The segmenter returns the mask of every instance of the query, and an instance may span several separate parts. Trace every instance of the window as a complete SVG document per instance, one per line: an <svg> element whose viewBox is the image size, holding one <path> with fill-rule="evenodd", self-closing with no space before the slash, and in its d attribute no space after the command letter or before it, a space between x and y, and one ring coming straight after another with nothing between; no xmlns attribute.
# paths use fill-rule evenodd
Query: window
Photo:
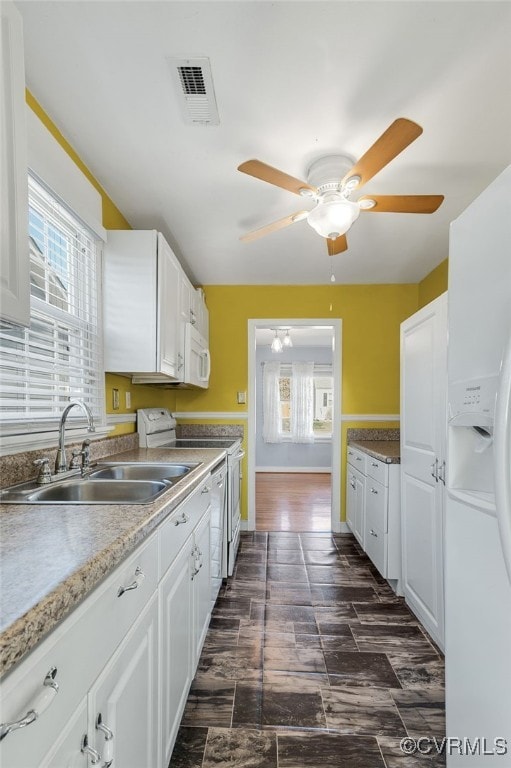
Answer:
<svg viewBox="0 0 511 768"><path fill-rule="evenodd" d="M268 443L276 443L286 440L299 443L312 442L316 439L330 439L332 434L333 388L333 377L330 365L317 365L306 363L281 364L275 361L268 361L263 364L263 440Z"/></svg>
<svg viewBox="0 0 511 768"><path fill-rule="evenodd" d="M333 379L330 366L315 366L314 371L313 404L313 429L315 438L330 438L332 433L333 384ZM284 437L291 435L291 366L281 365L281 374L279 379L281 431Z"/></svg>
<svg viewBox="0 0 511 768"><path fill-rule="evenodd" d="M103 421L104 404L99 311L98 275L101 241L66 208L33 178L29 176L29 232L31 307L31 321L28 329L4 322L0 324L0 417L3 433L14 434L25 431L43 431L52 429L70 399L79 398L85 401L99 422ZM72 411L69 417L83 418L77 408L75 417Z"/></svg>

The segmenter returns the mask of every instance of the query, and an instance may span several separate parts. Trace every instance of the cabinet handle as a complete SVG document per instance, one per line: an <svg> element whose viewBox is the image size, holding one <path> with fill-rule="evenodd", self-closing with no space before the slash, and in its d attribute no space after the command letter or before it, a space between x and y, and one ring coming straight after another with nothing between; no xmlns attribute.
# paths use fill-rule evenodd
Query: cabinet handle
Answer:
<svg viewBox="0 0 511 768"><path fill-rule="evenodd" d="M371 466L377 468L379 466L378 463L374 462L371 462Z"/></svg>
<svg viewBox="0 0 511 768"><path fill-rule="evenodd" d="M378 492L378 491L372 487L371 486L370 491L372 494L376 494L377 496Z"/></svg>
<svg viewBox="0 0 511 768"><path fill-rule="evenodd" d="M446 464L445 460L443 460L439 468L438 472L438 476L439 480L444 484L445 487L446 481Z"/></svg>
<svg viewBox="0 0 511 768"><path fill-rule="evenodd" d="M358 456L355 457L357 461L362 461L362 458Z"/></svg>
<svg viewBox="0 0 511 768"><path fill-rule="evenodd" d="M84 735L81 747L81 751L84 755L88 755L90 757L90 761L92 765L98 764L101 758L100 753L88 744L88 739L87 735Z"/></svg>
<svg viewBox="0 0 511 768"><path fill-rule="evenodd" d="M179 353L178 354L178 364L177 368L179 372L184 366L184 360L183 356Z"/></svg>
<svg viewBox="0 0 511 768"><path fill-rule="evenodd" d="M370 533L371 535L375 537L378 537L378 534L372 529L371 528Z"/></svg>
<svg viewBox="0 0 511 768"><path fill-rule="evenodd" d="M185 512L182 512L181 516L174 521L174 525L176 526L187 523L189 519Z"/></svg>
<svg viewBox="0 0 511 768"><path fill-rule="evenodd" d="M348 455L351 456L353 455L353 452L349 450L348 451Z"/></svg>
<svg viewBox="0 0 511 768"><path fill-rule="evenodd" d="M437 459L436 457L434 462L431 466L431 475L435 480L438 484L439 477L438 472L438 457Z"/></svg>
<svg viewBox="0 0 511 768"><path fill-rule="evenodd" d="M355 490L356 488L355 482L353 481L350 482L351 487Z"/></svg>
<svg viewBox="0 0 511 768"><path fill-rule="evenodd" d="M145 577L145 575L142 570L138 565L135 571L135 578L133 582L126 587L122 586L119 589L117 595L118 597L122 596L125 592L137 589L142 583Z"/></svg>
<svg viewBox="0 0 511 768"><path fill-rule="evenodd" d="M113 731L102 722L102 716L99 712L96 724L96 729L100 731L104 734L105 744L101 758L103 761L102 768L110 768L113 762L113 740L114 736Z"/></svg>
<svg viewBox="0 0 511 768"><path fill-rule="evenodd" d="M33 700L27 706L27 711L25 715L16 721L0 724L0 742L11 732L29 725L39 718L50 705L58 693L59 687L55 679L57 672L57 667L51 667L44 679L42 687L36 694Z"/></svg>
<svg viewBox="0 0 511 768"><path fill-rule="evenodd" d="M201 494L205 494L210 492L210 488L208 486L204 486L201 492Z"/></svg>
<svg viewBox="0 0 511 768"><path fill-rule="evenodd" d="M223 488L223 480L218 480L217 483L217 487L221 488L222 486Z"/></svg>

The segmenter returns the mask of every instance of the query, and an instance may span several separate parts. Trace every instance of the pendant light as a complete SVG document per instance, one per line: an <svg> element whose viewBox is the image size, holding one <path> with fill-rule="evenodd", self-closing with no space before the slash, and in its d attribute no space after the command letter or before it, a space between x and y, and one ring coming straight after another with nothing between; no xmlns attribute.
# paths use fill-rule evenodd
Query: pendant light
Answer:
<svg viewBox="0 0 511 768"><path fill-rule="evenodd" d="M274 332L274 337L271 344L271 349L272 353L278 353L282 352L283 348L282 342L278 336L277 330L273 328Z"/></svg>
<svg viewBox="0 0 511 768"><path fill-rule="evenodd" d="M291 338L289 334L289 329L288 329L282 341L283 347L287 348L291 348L293 347L293 343Z"/></svg>

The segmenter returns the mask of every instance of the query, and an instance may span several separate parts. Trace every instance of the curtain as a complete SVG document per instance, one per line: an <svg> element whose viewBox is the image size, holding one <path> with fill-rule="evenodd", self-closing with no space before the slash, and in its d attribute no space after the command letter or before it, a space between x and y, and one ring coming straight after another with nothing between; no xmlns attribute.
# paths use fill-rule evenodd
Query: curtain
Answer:
<svg viewBox="0 0 511 768"><path fill-rule="evenodd" d="M291 433L292 441L296 443L309 443L314 442L313 422L314 412L314 362L292 362L291 391Z"/></svg>
<svg viewBox="0 0 511 768"><path fill-rule="evenodd" d="M280 362L271 361L264 363L263 372L263 440L268 443L277 443L282 441L280 406L280 387L279 383L280 373Z"/></svg>

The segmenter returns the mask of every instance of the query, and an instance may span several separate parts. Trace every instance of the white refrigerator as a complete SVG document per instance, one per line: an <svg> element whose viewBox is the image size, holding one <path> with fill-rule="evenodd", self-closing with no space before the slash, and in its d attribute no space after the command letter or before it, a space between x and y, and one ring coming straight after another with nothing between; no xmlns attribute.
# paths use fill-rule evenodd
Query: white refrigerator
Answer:
<svg viewBox="0 0 511 768"><path fill-rule="evenodd" d="M448 487L445 523L445 574L447 765L508 768L511 764L511 426L510 416L511 362L511 165L451 224L449 258L448 361Z"/></svg>

